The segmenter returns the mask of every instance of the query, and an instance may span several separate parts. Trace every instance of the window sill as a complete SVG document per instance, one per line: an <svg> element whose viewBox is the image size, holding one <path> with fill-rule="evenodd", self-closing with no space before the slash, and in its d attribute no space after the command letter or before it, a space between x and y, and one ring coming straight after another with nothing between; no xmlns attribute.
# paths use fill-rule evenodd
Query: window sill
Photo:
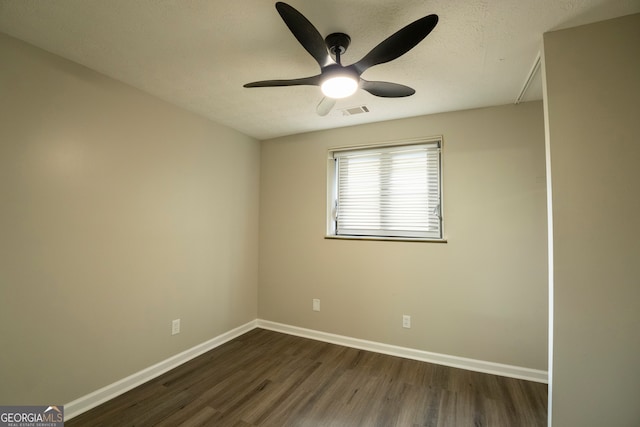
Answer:
<svg viewBox="0 0 640 427"><path fill-rule="evenodd" d="M396 241L407 242L430 243L448 243L447 239L431 239L419 238L397 237L370 236L358 236L336 235L325 235L324 239L339 240L357 240L380 241Z"/></svg>

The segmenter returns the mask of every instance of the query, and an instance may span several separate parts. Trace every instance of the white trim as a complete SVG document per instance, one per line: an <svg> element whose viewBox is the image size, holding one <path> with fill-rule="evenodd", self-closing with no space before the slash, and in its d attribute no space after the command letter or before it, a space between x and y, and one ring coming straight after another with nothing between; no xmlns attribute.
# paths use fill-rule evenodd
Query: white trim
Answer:
<svg viewBox="0 0 640 427"><path fill-rule="evenodd" d="M514 102L515 105L521 103L526 93L541 67L541 53L542 52L538 51L537 55L524 83L522 88L518 96Z"/></svg>
<svg viewBox="0 0 640 427"><path fill-rule="evenodd" d="M258 318L257 327L274 331L354 348L436 364L479 372L543 383L547 383L549 377L545 371L515 366L431 352L392 345L333 334L264 320Z"/></svg>
<svg viewBox="0 0 640 427"><path fill-rule="evenodd" d="M549 112L549 103L547 87L547 71L544 53L544 44L541 60L544 116L545 138L545 156L546 178L547 211L548 273L548 385L548 395L547 412L548 416L547 423L548 427L552 427L553 405L554 363L554 314L555 310L554 295L554 225L552 164L551 142Z"/></svg>
<svg viewBox="0 0 640 427"><path fill-rule="evenodd" d="M349 240L359 240L382 241L397 241L410 242L433 243L448 243L447 238L422 238L400 237L374 236L365 236L343 235L328 234L323 237L326 239Z"/></svg>
<svg viewBox="0 0 640 427"><path fill-rule="evenodd" d="M333 153L336 152L349 151L353 150L382 148L383 147L391 147L399 145L414 145L440 142L440 149L442 149L443 134L430 136L396 140L375 142L371 143L357 143L349 145L330 147L328 149L328 159L334 160Z"/></svg>
<svg viewBox="0 0 640 427"><path fill-rule="evenodd" d="M204 353L213 349L257 327L257 320L253 320L239 327L233 329L209 340L142 370L64 405L65 422L105 402L116 397L173 369Z"/></svg>

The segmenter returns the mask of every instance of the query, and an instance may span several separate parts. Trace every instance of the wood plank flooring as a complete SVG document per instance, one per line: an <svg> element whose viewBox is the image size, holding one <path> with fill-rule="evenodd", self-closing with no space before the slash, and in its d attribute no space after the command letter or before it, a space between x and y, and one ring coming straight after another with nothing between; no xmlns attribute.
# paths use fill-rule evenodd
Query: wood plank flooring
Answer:
<svg viewBox="0 0 640 427"><path fill-rule="evenodd" d="M481 427L487 426L522 427L546 426L547 413L547 385L447 367L364 351L260 329L255 329L149 382L66 422L65 426L214 426L378 426Z"/></svg>

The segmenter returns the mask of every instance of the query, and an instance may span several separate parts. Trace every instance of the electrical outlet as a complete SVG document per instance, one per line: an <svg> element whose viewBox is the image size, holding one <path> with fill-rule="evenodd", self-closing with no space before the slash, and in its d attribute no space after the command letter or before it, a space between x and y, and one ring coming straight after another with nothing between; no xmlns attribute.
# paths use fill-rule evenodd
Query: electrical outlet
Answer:
<svg viewBox="0 0 640 427"><path fill-rule="evenodd" d="M411 328L411 316L409 315L403 315L402 322L402 324L403 328Z"/></svg>
<svg viewBox="0 0 640 427"><path fill-rule="evenodd" d="M313 311L320 311L320 300L318 299L313 299Z"/></svg>
<svg viewBox="0 0 640 427"><path fill-rule="evenodd" d="M176 319L172 321L172 335L176 335L176 334L180 333L180 319Z"/></svg>

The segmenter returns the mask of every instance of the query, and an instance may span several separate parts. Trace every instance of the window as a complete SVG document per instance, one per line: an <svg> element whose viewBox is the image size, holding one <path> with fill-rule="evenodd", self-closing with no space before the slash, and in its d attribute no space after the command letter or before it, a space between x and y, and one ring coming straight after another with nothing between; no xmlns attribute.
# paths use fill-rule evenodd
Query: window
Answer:
<svg viewBox="0 0 640 427"><path fill-rule="evenodd" d="M336 149L329 152L328 211L328 237L375 238L429 240L442 240L441 195L441 138L390 145L372 146L364 148Z"/></svg>

